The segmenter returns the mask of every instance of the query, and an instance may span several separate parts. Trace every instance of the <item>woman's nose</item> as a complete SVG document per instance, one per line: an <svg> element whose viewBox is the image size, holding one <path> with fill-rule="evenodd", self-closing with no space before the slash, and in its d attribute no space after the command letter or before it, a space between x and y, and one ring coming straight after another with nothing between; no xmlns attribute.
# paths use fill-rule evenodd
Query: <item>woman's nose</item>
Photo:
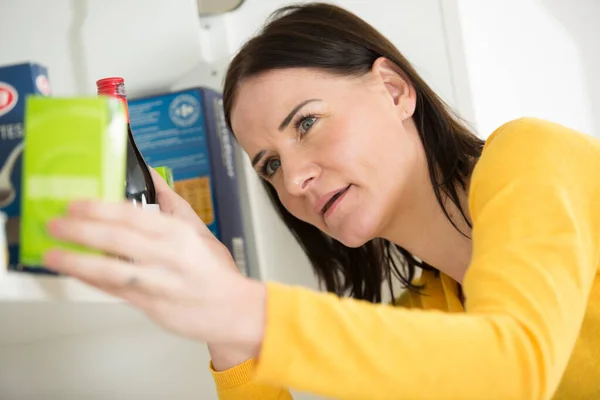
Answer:
<svg viewBox="0 0 600 400"><path fill-rule="evenodd" d="M320 173L320 168L315 164L311 162L300 160L297 158L294 160L287 160L287 163L282 162L284 175L284 183L287 191L293 195L301 195L308 190L318 177Z"/></svg>

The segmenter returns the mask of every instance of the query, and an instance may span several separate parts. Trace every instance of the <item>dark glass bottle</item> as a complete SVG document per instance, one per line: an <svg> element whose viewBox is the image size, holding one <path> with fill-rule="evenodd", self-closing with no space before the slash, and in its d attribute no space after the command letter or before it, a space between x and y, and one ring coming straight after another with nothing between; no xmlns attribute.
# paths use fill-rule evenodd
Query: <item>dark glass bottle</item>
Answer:
<svg viewBox="0 0 600 400"><path fill-rule="evenodd" d="M127 117L128 138L127 147L126 181L125 184L125 196L136 205L143 207L156 208L157 206L156 192L150 171L142 155L136 145L129 122L129 114L127 106L127 102L124 79L120 77L110 77L101 79L96 82L98 94L116 97L122 100L125 106Z"/></svg>

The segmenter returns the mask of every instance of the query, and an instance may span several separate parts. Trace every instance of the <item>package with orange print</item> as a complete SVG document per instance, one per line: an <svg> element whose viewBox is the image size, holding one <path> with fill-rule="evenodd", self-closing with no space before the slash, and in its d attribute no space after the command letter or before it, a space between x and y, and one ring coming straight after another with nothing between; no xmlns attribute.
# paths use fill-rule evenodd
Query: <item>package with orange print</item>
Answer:
<svg viewBox="0 0 600 400"><path fill-rule="evenodd" d="M19 259L20 241L22 192L21 188L22 176L22 163L24 147L24 120L26 99L31 95L47 96L51 94L48 76L48 69L39 63L30 62L0 66L0 212L6 213L6 240L8 245L9 263L9 270L25 270ZM34 272L50 273L46 269L35 268Z"/></svg>
<svg viewBox="0 0 600 400"><path fill-rule="evenodd" d="M227 246L241 271L247 273L246 252L235 156L235 143L225 123L222 105L222 97L220 93L206 88L194 88L176 92L129 100L130 125L136 142L147 163L152 167L167 167L172 171L175 191L187 200L217 238Z"/></svg>

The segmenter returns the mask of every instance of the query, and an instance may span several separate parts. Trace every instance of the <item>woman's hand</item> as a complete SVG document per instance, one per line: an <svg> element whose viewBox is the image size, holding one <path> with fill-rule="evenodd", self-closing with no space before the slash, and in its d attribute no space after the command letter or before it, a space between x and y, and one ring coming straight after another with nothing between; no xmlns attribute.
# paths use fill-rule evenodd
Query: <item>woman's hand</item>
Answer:
<svg viewBox="0 0 600 400"><path fill-rule="evenodd" d="M169 214L189 224L200 231L207 228L189 204L188 202L171 189L163 178L153 169L151 169L152 176L156 190L158 201L162 212ZM256 351L243 344L239 345L228 343L219 342L217 343L207 343L214 368L218 370L223 370L228 369L256 355ZM240 271L233 263L234 271Z"/></svg>
<svg viewBox="0 0 600 400"><path fill-rule="evenodd" d="M96 254L62 250L53 250L46 254L45 264L51 269L71 276L121 298L144 311L159 324L180 335L204 342L233 344L246 348L249 357L257 355L262 339L265 320L265 301L266 291L263 284L246 278L239 274L233 260L226 247L216 239L201 221L193 223L191 214L187 216L186 207L179 207L177 198L172 197L164 202L165 208L172 206L171 214L144 211L127 203L111 203L91 201L76 202L71 205L66 216L50 223L48 228L51 235L63 241L76 243L100 251ZM136 261L128 262L114 256Z"/></svg>
<svg viewBox="0 0 600 400"><path fill-rule="evenodd" d="M152 168L150 168L151 175L155 186L157 199L161 210L161 212L171 215L181 220L190 224L201 231L205 230L205 225L203 222L186 200L180 196L172 189L169 186L159 173Z"/></svg>

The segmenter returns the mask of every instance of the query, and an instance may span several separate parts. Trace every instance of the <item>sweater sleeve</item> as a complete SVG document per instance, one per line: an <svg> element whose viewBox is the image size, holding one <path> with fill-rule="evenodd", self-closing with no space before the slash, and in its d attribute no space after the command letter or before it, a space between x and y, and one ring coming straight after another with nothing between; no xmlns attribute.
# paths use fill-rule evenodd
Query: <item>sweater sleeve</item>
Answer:
<svg viewBox="0 0 600 400"><path fill-rule="evenodd" d="M551 399L560 381L580 330L590 290L598 264L599 182L598 144L560 126L533 120L518 120L503 127L489 140L471 181L470 209L473 220L473 257L463 285L467 313L449 314L434 310L410 310L368 303L274 283L268 283L267 321L264 339L254 379L264 384L291 388L335 398L352 399Z"/></svg>
<svg viewBox="0 0 600 400"><path fill-rule="evenodd" d="M288 390L265 384L258 383L253 380L256 364L255 359L250 359L223 371L215 371L211 361L209 368L216 386L218 397L221 400L294 400L291 394ZM392 303L395 307L416 308L421 308L421 303L418 297L413 296L407 291L403 291L401 295L395 299Z"/></svg>
<svg viewBox="0 0 600 400"><path fill-rule="evenodd" d="M216 386L217 393L220 400L293 400L291 393L286 389L259 383L253 380L256 364L255 359L250 359L223 371L215 371L211 361L209 368ZM418 298L413 298L408 291L404 291L401 295L392 302L395 307L418 308L421 306Z"/></svg>
<svg viewBox="0 0 600 400"><path fill-rule="evenodd" d="M293 400L292 396L288 390L265 384L259 383L253 381L253 376L255 368L255 359L250 359L225 371L215 371L211 363L209 367L216 385L217 392L219 400Z"/></svg>

